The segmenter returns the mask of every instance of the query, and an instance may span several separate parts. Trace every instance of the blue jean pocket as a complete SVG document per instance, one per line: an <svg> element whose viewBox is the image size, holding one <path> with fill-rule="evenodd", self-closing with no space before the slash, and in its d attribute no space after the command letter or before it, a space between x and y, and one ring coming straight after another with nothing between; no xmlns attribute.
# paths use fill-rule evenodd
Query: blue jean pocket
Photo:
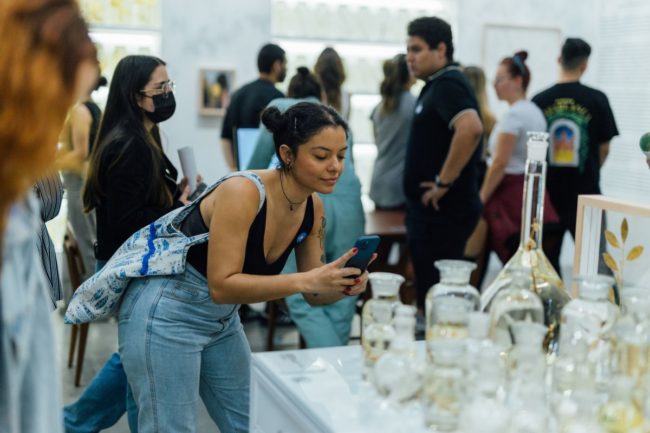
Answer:
<svg viewBox="0 0 650 433"><path fill-rule="evenodd" d="M211 300L207 285L202 287L201 285L179 279L170 281L163 293L163 296L169 298L183 302L193 304L204 303Z"/></svg>
<svg viewBox="0 0 650 433"><path fill-rule="evenodd" d="M130 317L138 300L149 284L149 278L138 278L131 281L128 287L127 287L123 296L118 315L118 321L128 320Z"/></svg>

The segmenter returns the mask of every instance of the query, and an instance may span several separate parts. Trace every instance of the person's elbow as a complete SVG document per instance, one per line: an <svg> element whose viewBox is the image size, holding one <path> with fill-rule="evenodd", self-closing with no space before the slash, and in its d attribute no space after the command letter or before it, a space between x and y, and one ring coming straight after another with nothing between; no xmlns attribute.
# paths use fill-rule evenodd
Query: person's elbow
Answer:
<svg viewBox="0 0 650 433"><path fill-rule="evenodd" d="M224 280L219 278L208 278L208 288L210 297L214 303L219 304L226 304L231 303L229 298L227 288L225 283L224 285Z"/></svg>

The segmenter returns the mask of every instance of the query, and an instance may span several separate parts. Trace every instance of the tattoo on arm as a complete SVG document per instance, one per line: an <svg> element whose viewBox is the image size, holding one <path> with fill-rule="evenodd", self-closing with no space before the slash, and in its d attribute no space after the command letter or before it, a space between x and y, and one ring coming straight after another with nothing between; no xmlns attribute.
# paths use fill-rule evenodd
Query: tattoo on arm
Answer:
<svg viewBox="0 0 650 433"><path fill-rule="evenodd" d="M323 264L326 264L325 247L326 222L325 216L321 216L321 225L319 229L318 234L319 242L322 254L320 259Z"/></svg>

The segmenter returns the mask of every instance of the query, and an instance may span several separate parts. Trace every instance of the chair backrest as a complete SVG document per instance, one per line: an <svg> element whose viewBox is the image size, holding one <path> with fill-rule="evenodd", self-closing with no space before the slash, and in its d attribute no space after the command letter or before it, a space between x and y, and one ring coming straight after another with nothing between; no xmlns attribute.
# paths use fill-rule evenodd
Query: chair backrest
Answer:
<svg viewBox="0 0 650 433"><path fill-rule="evenodd" d="M85 269L77 240L70 223L68 223L64 239L64 250L67 260L69 274L73 293L82 283L82 275L85 275Z"/></svg>
<svg viewBox="0 0 650 433"><path fill-rule="evenodd" d="M260 132L260 128L238 128L235 132L234 152L235 160L238 170L245 170L255 149Z"/></svg>

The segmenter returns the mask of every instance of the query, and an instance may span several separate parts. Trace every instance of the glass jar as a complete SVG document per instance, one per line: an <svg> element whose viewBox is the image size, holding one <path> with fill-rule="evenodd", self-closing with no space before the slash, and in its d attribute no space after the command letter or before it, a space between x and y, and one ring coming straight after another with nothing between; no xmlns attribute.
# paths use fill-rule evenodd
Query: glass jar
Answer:
<svg viewBox="0 0 650 433"><path fill-rule="evenodd" d="M421 380L422 368L418 359L414 336L416 319L415 315L416 311L415 307L400 304L396 309L396 314L394 320L395 335L390 344L389 350L380 357L375 364L374 373L375 382L378 393L386 398L392 405L399 405L410 402L417 397L421 386Z"/></svg>
<svg viewBox="0 0 650 433"><path fill-rule="evenodd" d="M511 328L514 335L515 345L508 357L510 385L508 400L512 413L510 429L511 433L548 433L551 417L548 404L546 388L546 357L543 347L543 342L547 334L547 329L543 324L526 321L516 321Z"/></svg>
<svg viewBox="0 0 650 433"><path fill-rule="evenodd" d="M429 320L427 322L426 338L427 344L427 352L430 360L432 355L431 343L436 340L445 339L466 339L468 334L468 327L469 315L473 310L473 304L465 298L450 296L442 296L434 299Z"/></svg>
<svg viewBox="0 0 650 433"><path fill-rule="evenodd" d="M438 260L433 265L439 270L440 276L440 282L432 286L427 294L426 301L428 307L431 303L432 299L441 296L455 296L464 298L474 304L474 309L478 309L480 305L480 295L477 289L470 285L471 272L476 268L476 263L460 260Z"/></svg>
<svg viewBox="0 0 650 433"><path fill-rule="evenodd" d="M617 373L635 378L639 378L650 372L650 291L638 288L624 288L621 293L621 316L614 328L614 368Z"/></svg>
<svg viewBox="0 0 650 433"><path fill-rule="evenodd" d="M431 342L432 358L430 365L425 369L423 391L423 406L425 423L426 427L434 431L452 432L458 429L459 418L465 399L465 359L465 341L457 339L440 339Z"/></svg>
<svg viewBox="0 0 650 433"><path fill-rule="evenodd" d="M401 304L398 295L401 284L405 281L404 277L396 274L381 272L374 272L369 274L372 292L372 298L365 303L362 310L362 331L361 340L364 356L364 363L362 373L363 379L373 382L373 371L375 363L388 348L395 334L392 322L396 307Z"/></svg>
<svg viewBox="0 0 650 433"><path fill-rule="evenodd" d="M519 268L514 270L492 302L490 310L490 336L496 345L503 350L509 349L514 343L513 338L514 334L513 329L514 324L521 321L526 321L544 324L544 308L539 296L531 290L532 286L532 278L528 269Z"/></svg>
<svg viewBox="0 0 650 433"><path fill-rule="evenodd" d="M610 388L610 395L608 401L599 411L599 418L601 425L605 428L608 433L633 433L642 427L644 422L642 414L631 400L632 391L635 383L633 378L623 376L617 376L611 381Z"/></svg>
<svg viewBox="0 0 650 433"><path fill-rule="evenodd" d="M578 297L567 303L561 314L560 356L574 352L574 348L580 341L584 341L584 347L588 348L586 359L592 366L595 381L601 389L606 387L611 375L611 342L613 329L618 317L618 308L608 300L608 295L615 282L614 278L604 275L593 275L577 277L578 287Z"/></svg>

